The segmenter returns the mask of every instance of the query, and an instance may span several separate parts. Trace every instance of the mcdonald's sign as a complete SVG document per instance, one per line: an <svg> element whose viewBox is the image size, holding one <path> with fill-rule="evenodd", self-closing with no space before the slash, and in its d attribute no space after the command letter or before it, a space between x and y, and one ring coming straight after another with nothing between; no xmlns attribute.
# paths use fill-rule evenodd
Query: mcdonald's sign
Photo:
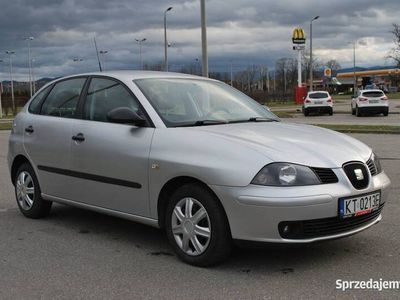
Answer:
<svg viewBox="0 0 400 300"><path fill-rule="evenodd" d="M293 33L292 38L293 44L305 44L306 40L305 34L303 29L298 27L293 30Z"/></svg>

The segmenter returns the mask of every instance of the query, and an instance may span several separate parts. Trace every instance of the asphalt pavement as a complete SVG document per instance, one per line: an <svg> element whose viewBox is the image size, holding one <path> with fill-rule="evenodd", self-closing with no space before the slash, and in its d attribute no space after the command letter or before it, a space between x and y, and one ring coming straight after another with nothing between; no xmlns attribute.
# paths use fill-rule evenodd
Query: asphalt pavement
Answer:
<svg viewBox="0 0 400 300"><path fill-rule="evenodd" d="M352 134L357 138L372 146L383 159L382 164L392 181L389 200L383 211L383 221L366 231L348 238L303 246L266 246L261 249L236 249L229 261L217 267L205 269L193 267L180 262L169 247L165 235L159 230L132 222L80 209L54 204L51 215L46 219L34 220L24 218L17 209L6 165L6 159L8 132L0 131L0 299L271 299L275 298L286 299L292 298L301 299L327 298L360 299L399 298L399 290L374 291L364 290L340 291L334 288L336 280L366 280L371 279L400 280L400 235L399 224L400 206L399 202L400 184L400 140L397 135Z"/></svg>

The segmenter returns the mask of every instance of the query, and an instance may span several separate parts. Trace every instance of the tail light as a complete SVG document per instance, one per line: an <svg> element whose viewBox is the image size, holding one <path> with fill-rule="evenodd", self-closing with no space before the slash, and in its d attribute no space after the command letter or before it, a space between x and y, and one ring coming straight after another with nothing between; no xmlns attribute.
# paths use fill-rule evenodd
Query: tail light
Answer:
<svg viewBox="0 0 400 300"><path fill-rule="evenodd" d="M307 100L306 98L305 103L311 103L311 102L308 98Z"/></svg>
<svg viewBox="0 0 400 300"><path fill-rule="evenodd" d="M359 97L359 100L362 101L368 101L368 98L363 97Z"/></svg>
<svg viewBox="0 0 400 300"><path fill-rule="evenodd" d="M332 97L329 97L327 101L328 102L333 102L333 101Z"/></svg>
<svg viewBox="0 0 400 300"><path fill-rule="evenodd" d="M386 96L384 96L379 99L383 100L388 100L388 97Z"/></svg>

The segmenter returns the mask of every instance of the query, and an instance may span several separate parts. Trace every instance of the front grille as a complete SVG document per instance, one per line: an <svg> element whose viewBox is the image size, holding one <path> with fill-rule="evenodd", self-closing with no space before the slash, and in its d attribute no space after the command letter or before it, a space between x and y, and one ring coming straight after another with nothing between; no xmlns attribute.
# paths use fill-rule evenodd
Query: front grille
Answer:
<svg viewBox="0 0 400 300"><path fill-rule="evenodd" d="M324 168L312 168L312 169L318 177L323 184L336 183L338 182L338 179L336 175L333 171L332 169Z"/></svg>
<svg viewBox="0 0 400 300"><path fill-rule="evenodd" d="M301 221L295 221L281 222L278 227L281 237L289 239L302 239L322 237L343 233L356 229L376 219L382 211L384 205L382 203L377 210L365 215L343 219L339 217L336 217ZM285 226L289 226L289 228L293 228L293 230L286 233L284 231Z"/></svg>
<svg viewBox="0 0 400 300"><path fill-rule="evenodd" d="M371 176L375 176L377 174L377 170L375 165L371 157L367 162L368 163L366 163L371 174Z"/></svg>
<svg viewBox="0 0 400 300"><path fill-rule="evenodd" d="M343 165L343 169L354 188L358 189L359 190L363 189L367 187L369 183L369 175L366 167L363 163L359 162L350 162Z"/></svg>

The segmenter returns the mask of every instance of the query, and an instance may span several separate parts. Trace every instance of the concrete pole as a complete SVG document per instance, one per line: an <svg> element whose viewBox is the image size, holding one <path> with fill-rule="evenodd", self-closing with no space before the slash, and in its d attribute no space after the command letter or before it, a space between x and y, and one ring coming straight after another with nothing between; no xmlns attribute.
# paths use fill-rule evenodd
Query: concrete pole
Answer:
<svg viewBox="0 0 400 300"><path fill-rule="evenodd" d="M201 0L201 26L202 46L202 75L205 77L209 77L208 64L208 60L207 39L206 19L206 15L205 0Z"/></svg>

